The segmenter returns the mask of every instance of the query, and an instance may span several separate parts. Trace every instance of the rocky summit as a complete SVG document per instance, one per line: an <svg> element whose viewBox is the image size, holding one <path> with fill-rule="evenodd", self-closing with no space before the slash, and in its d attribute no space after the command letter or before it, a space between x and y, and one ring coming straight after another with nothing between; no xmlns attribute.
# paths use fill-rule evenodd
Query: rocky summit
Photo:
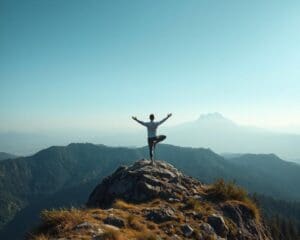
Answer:
<svg viewBox="0 0 300 240"><path fill-rule="evenodd" d="M149 201L157 198L169 201L180 201L190 197L200 197L199 193L201 192L202 186L200 182L190 177L184 175L171 165L162 161L156 161L152 164L149 160L140 160L129 167L123 166L119 167L112 175L105 178L95 189L90 196L87 205L95 207L110 207L116 199L121 199L127 202L134 203L140 203Z"/></svg>
<svg viewBox="0 0 300 240"><path fill-rule="evenodd" d="M42 224L30 234L30 239L82 239L103 240L107 239L122 240L130 239L135 240L160 240L164 239L169 240L189 239L206 240L212 239L221 240L271 240L270 234L264 224L259 210L243 189L231 183L226 183L222 180L210 185L202 184L197 180L183 174L173 166L163 161L155 161L153 165L149 160L144 159L136 162L131 166L121 166L112 174L103 179L90 195L86 207L78 209L43 211L42 216Z"/></svg>

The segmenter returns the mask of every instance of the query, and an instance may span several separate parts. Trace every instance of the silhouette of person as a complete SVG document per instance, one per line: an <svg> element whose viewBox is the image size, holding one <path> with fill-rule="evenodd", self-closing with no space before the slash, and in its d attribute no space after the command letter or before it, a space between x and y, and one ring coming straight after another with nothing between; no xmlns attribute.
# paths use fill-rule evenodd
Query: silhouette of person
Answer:
<svg viewBox="0 0 300 240"><path fill-rule="evenodd" d="M172 116L172 115L170 112L165 118L160 121L156 122L153 120L155 119L154 114L149 114L150 122L144 122L139 120L135 117L133 117L131 118L147 128L148 136L148 144L149 148L150 158L153 164L153 155L156 144L166 139L166 136L164 135L158 135L157 137L157 127L161 124L165 122L168 118Z"/></svg>

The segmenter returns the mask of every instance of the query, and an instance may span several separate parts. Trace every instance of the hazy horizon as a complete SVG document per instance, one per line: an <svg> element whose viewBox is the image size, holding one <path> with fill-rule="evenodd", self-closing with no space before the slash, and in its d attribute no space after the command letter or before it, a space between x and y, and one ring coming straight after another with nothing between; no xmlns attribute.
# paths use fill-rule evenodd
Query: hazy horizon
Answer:
<svg viewBox="0 0 300 240"><path fill-rule="evenodd" d="M158 134L166 134L167 136L165 143L180 146L202 148L209 148L217 153L243 153L266 154L274 153L283 159L300 162L300 152L297 147L300 143L300 134L293 134L245 125L241 125L217 112L202 115L193 121L189 121L174 125L166 123L161 126L158 130ZM0 132L0 151L11 153L18 155L30 155L45 148L55 145L67 145L74 142L79 143L85 143L104 144L110 146L135 147L146 146L146 129L142 126L130 120L133 124L132 129L111 131L72 129L66 129L58 131L38 132Z"/></svg>

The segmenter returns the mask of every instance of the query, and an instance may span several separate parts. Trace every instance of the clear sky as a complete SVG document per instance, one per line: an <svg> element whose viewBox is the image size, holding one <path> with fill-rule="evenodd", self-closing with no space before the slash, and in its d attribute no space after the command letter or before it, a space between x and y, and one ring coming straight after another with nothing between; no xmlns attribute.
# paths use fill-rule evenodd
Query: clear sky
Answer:
<svg viewBox="0 0 300 240"><path fill-rule="evenodd" d="M266 127L272 127L288 125L300 126L300 1L261 1L237 1L192 0L186 1L166 0L162 1L126 0L103 1L97 0L0 0L0 131L35 131L57 129L103 129L112 130L130 128L136 126L129 118L132 114L145 119L151 111L162 117L171 111L175 115L169 124L174 124L195 119L203 112L218 112L240 123Z"/></svg>

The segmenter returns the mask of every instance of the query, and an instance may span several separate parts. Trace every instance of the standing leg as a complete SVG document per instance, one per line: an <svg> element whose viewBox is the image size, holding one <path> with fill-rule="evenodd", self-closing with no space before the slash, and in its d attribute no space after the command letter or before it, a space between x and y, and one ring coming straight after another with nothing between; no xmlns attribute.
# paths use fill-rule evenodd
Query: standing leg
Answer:
<svg viewBox="0 0 300 240"><path fill-rule="evenodd" d="M154 143L153 139L149 138L148 139L148 144L149 150L150 160L153 161L153 151Z"/></svg>
<svg viewBox="0 0 300 240"><path fill-rule="evenodd" d="M156 144L166 139L166 136L164 135L160 135L156 137L153 143L153 148L152 146L154 152L155 150Z"/></svg>

